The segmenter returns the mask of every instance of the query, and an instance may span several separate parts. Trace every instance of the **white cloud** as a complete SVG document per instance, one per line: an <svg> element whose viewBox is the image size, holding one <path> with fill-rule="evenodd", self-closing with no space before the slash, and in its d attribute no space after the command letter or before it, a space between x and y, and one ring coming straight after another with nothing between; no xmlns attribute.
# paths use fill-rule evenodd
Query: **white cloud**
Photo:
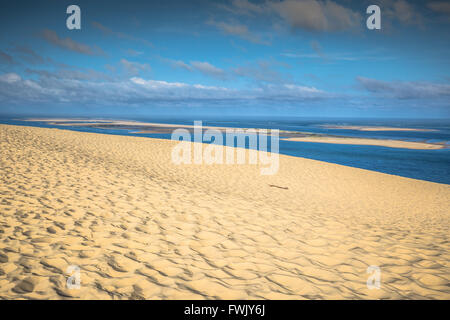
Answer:
<svg viewBox="0 0 450 320"><path fill-rule="evenodd" d="M222 69L211 64L211 63L204 61L190 61L189 63L179 60L163 59L176 68L181 68L190 71L197 71L205 75L215 78L223 80L227 78L227 73Z"/></svg>
<svg viewBox="0 0 450 320"><path fill-rule="evenodd" d="M7 74L0 75L0 81L8 83L12 83L17 82L21 80L21 77L15 73L5 73Z"/></svg>
<svg viewBox="0 0 450 320"><path fill-rule="evenodd" d="M235 75L256 81L258 83L285 83L292 82L292 75L281 72L275 67L282 65L275 61L260 60L253 63L250 63L233 68L232 70Z"/></svg>
<svg viewBox="0 0 450 320"><path fill-rule="evenodd" d="M380 6L382 13L382 29L391 29L394 22L396 22L407 25L423 25L424 18L421 13L411 1L401 0L377 0L379 1L378 5Z"/></svg>
<svg viewBox="0 0 450 320"><path fill-rule="evenodd" d="M145 53L141 51L137 51L133 49L129 49L126 51L127 55L134 57L140 56L141 55Z"/></svg>
<svg viewBox="0 0 450 320"><path fill-rule="evenodd" d="M287 0L281 1L269 0L257 3L246 0L234 0L231 5L227 7L227 10L236 14L259 15L266 15L268 19L273 19L274 16L278 16L293 29L301 29L321 32L350 30L362 25L362 14L331 0ZM220 26L226 32L244 37L248 36L245 29L226 30L227 25Z"/></svg>
<svg viewBox="0 0 450 320"><path fill-rule="evenodd" d="M178 61L170 61L172 65L172 66L177 67L179 67L185 69L189 71L191 71L193 70L192 66L191 66L184 62L180 60L176 60Z"/></svg>
<svg viewBox="0 0 450 320"><path fill-rule="evenodd" d="M41 33L42 37L48 42L54 45L67 50L83 54L90 55L105 55L105 53L99 48L95 46L91 46L77 42L68 37L66 38L60 38L54 30L44 29Z"/></svg>
<svg viewBox="0 0 450 320"><path fill-rule="evenodd" d="M277 13L287 21L292 28L305 29L311 31L339 31L352 29L361 24L361 15L358 13L334 2L329 0L325 1L309 0L286 0L279 2L271 2L270 5Z"/></svg>
<svg viewBox="0 0 450 320"><path fill-rule="evenodd" d="M170 82L154 80L145 80L141 78L135 77L134 77L130 79L130 81L136 84L142 85L147 87L148 88L158 89L159 88L166 88L177 87L175 88L187 87L188 85L184 83L174 82Z"/></svg>
<svg viewBox="0 0 450 320"><path fill-rule="evenodd" d="M233 0L231 6L225 7L228 10L234 13L241 14L245 14L249 15L257 13L258 14L262 13L266 10L266 6L259 4L253 3L247 0Z"/></svg>
<svg viewBox="0 0 450 320"><path fill-rule="evenodd" d="M145 63L141 63L129 61L125 59L121 59L120 62L125 69L128 74L131 75L137 75L141 72L147 72L151 70L151 69L150 65Z"/></svg>
<svg viewBox="0 0 450 320"><path fill-rule="evenodd" d="M440 13L448 16L449 18L450 16L450 4L449 2L437 1L432 1L434 2L429 2L427 5L430 9L438 13Z"/></svg>
<svg viewBox="0 0 450 320"><path fill-rule="evenodd" d="M264 40L258 35L251 32L246 25L240 23L235 21L233 22L225 22L219 21L209 20L207 23L216 27L220 30L225 34L229 35L233 35L256 44L263 44L267 45L271 42Z"/></svg>
<svg viewBox="0 0 450 320"><path fill-rule="evenodd" d="M224 70L220 69L221 68L216 67L208 62L195 61L191 61L190 64L193 68L204 74L213 76L214 77L222 78L226 75L225 74Z"/></svg>
<svg viewBox="0 0 450 320"><path fill-rule="evenodd" d="M149 47L153 47L152 43L145 39L139 38L132 35L126 34L128 33L114 31L98 22L94 21L93 23L92 21L92 26L93 26L107 35L112 35L120 39L126 39L124 40L134 41L145 45Z"/></svg>
<svg viewBox="0 0 450 320"><path fill-rule="evenodd" d="M382 97L406 99L435 98L450 97L450 84L445 84L426 82L417 82L395 81L390 82L362 77L357 77L357 81L368 91Z"/></svg>

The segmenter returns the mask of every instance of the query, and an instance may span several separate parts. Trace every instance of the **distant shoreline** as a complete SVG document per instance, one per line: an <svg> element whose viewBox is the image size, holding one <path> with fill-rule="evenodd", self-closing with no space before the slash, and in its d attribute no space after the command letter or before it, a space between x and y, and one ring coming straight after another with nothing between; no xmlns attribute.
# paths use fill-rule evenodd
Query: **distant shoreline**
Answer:
<svg viewBox="0 0 450 320"><path fill-rule="evenodd" d="M397 127L391 127L363 126L358 126L336 125L324 125L321 127L325 128L330 129L355 130L362 131L405 131L426 132L435 132L439 130L431 129L407 128Z"/></svg>
<svg viewBox="0 0 450 320"><path fill-rule="evenodd" d="M358 145L379 146L393 148L413 149L418 150L429 150L444 149L446 146L442 144L435 144L423 142L418 142L398 140L380 139L358 138L343 137L319 136L314 137L300 137L286 138L281 140L304 142L311 142L320 143L339 144Z"/></svg>
<svg viewBox="0 0 450 320"><path fill-rule="evenodd" d="M447 148L445 144L439 143L419 142L389 139L359 138L340 136L336 136L306 132L280 130L281 140L289 141L304 142L326 143L331 144L362 145L419 150L434 150ZM106 129L127 129L131 130L136 129L135 134L169 134L176 128L181 128L190 130L194 130L194 125L158 123L123 120L88 119L89 120L64 118L56 119L45 119L31 118L24 121L37 122L45 122L49 124L64 126L82 126ZM360 126L336 126L326 125L322 127L337 129L347 129L363 131L420 131L425 132L438 131L431 129L420 129L406 128L384 127ZM221 131L233 129L247 130L251 128L242 128L210 126L202 126L202 129L213 129ZM259 130L256 127L251 129Z"/></svg>

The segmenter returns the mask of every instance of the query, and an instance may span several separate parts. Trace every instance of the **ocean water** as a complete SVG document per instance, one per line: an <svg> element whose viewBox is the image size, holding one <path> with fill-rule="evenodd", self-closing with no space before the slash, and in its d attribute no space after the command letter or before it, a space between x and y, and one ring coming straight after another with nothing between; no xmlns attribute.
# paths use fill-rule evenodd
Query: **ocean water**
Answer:
<svg viewBox="0 0 450 320"><path fill-rule="evenodd" d="M441 183L450 184L450 120L389 120L379 119L375 120L359 119L243 119L230 119L222 120L210 118L202 121L204 126L211 126L280 129L280 130L299 131L337 135L350 137L394 139L413 141L445 142L449 147L444 149L434 150L422 150L400 149L375 146L343 145L319 143L286 141L280 140L279 153L292 156L301 157L365 169L406 177ZM77 131L121 135L126 135L170 139L171 134L138 134L132 132L136 130L116 129L103 129L84 127L76 127L52 125L42 122L28 122L15 118L0 118L0 123L41 127L60 128ZM381 126L390 127L428 129L437 130L428 132L416 131L369 131L330 129L323 127L325 125ZM201 119L173 118L146 118L128 119L148 122L185 124L192 125L194 120Z"/></svg>

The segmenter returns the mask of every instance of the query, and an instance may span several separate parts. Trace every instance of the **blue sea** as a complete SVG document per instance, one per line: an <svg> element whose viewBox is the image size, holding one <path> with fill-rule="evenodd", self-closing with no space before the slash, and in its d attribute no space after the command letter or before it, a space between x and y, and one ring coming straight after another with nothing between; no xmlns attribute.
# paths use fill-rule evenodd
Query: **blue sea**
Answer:
<svg viewBox="0 0 450 320"><path fill-rule="evenodd" d="M374 120L362 119L323 119L287 118L275 119L262 118L256 119L216 119L212 118L204 119L170 118L128 118L125 120L135 120L145 122L193 125L193 120L202 120L204 126L213 126L247 128L264 128L327 134L351 137L392 139L412 141L445 142L448 147L444 149L432 150L422 150L398 149L375 146L347 145L286 141L280 140L279 153L287 155L312 159L386 173L406 177L441 183L450 184L450 120L420 120L378 119ZM171 134L135 134L136 130L116 129L102 129L86 127L77 127L50 125L44 122L28 122L16 117L0 117L0 123L53 128L61 128L69 130L119 135L148 137L170 139ZM376 126L423 129L432 129L436 131L368 131L333 129L324 128L324 125L369 126Z"/></svg>

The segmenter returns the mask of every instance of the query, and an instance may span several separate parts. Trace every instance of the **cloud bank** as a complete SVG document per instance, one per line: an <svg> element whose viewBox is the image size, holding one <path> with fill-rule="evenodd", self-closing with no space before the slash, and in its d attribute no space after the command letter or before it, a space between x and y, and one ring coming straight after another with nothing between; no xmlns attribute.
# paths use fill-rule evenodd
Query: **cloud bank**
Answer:
<svg viewBox="0 0 450 320"><path fill-rule="evenodd" d="M390 98L409 99L434 98L446 98L450 97L450 84L442 84L427 82L407 82L397 81L393 82L383 81L362 77L358 77L357 80L364 89L379 96Z"/></svg>
<svg viewBox="0 0 450 320"><path fill-rule="evenodd" d="M215 86L207 86L200 84L191 84L180 82L171 82L133 77L123 80L104 80L100 81L75 79L42 73L37 80L26 79L15 73L0 74L0 102L4 103L19 104L42 102L65 104L105 105L144 105L156 102L195 102L220 101L224 102L233 100L248 101L252 100L299 101L306 101L312 99L324 99L332 97L332 95L313 87L285 84L276 85L271 84L256 88L242 89L232 89Z"/></svg>

